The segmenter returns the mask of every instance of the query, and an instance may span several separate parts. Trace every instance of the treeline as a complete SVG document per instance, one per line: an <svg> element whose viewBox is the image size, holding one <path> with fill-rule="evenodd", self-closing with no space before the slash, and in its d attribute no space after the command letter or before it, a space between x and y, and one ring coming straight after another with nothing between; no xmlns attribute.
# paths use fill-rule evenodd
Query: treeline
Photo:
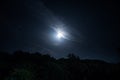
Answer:
<svg viewBox="0 0 120 80"><path fill-rule="evenodd" d="M17 51L12 54L4 52L0 52L0 80L120 80L120 64L118 63L119 64L108 63L103 61L97 60L82 60L78 57L73 54L69 54L67 57L67 58L56 59L47 54L45 55L38 53L32 53L20 51Z"/></svg>

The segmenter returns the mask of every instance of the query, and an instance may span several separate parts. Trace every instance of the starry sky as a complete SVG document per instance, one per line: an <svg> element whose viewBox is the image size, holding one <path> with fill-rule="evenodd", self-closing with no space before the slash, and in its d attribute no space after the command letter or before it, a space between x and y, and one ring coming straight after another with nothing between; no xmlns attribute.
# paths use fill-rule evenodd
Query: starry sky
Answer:
<svg viewBox="0 0 120 80"><path fill-rule="evenodd" d="M113 0L103 0L105 1L99 0L11 0L1 0L0 3L0 51L15 52L13 51L20 50L32 52L41 52L45 54L49 54L55 57L55 58L59 58L67 56L68 53L73 53L81 58L86 59L97 59L104 60L110 62L118 62L120 61L119 56L120 58L120 54L117 51L118 48L120 48L120 41L119 37L120 31L119 27L120 25L119 21L120 17L119 12L119 4ZM55 37L56 35L55 28L61 28L67 33L67 37L68 38L59 40Z"/></svg>

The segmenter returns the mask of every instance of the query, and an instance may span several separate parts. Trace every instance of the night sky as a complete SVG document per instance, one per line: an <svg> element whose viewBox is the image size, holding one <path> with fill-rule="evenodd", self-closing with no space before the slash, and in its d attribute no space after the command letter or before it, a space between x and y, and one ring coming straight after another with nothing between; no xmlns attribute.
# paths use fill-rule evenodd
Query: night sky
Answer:
<svg viewBox="0 0 120 80"><path fill-rule="evenodd" d="M49 54L57 58L65 57L68 53L73 53L76 55L80 56L80 58L87 59L97 59L104 60L110 62L119 62L120 60L120 55L117 51L118 48L120 48L120 41L119 36L120 38L120 33L119 29L120 25L119 18L120 20L119 9L119 3L114 1L115 0L103 0L105 1L99 0L48 0L4 0L0 1L0 51L15 52L13 51L20 50L32 52L40 52L45 54ZM55 30L57 28L63 29L63 30L67 35L68 36L59 40L56 36L57 34Z"/></svg>

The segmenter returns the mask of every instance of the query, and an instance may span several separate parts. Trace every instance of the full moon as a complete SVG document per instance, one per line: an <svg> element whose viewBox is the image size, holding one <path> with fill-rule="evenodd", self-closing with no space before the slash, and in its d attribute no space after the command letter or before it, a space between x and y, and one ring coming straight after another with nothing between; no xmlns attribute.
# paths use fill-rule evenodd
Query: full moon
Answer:
<svg viewBox="0 0 120 80"><path fill-rule="evenodd" d="M62 32L58 32L57 35L58 40L59 39L64 38L64 34Z"/></svg>
<svg viewBox="0 0 120 80"><path fill-rule="evenodd" d="M64 27L52 27L52 29L56 32L55 35L55 36L57 40L65 39L69 40L69 36L67 32L65 31Z"/></svg>

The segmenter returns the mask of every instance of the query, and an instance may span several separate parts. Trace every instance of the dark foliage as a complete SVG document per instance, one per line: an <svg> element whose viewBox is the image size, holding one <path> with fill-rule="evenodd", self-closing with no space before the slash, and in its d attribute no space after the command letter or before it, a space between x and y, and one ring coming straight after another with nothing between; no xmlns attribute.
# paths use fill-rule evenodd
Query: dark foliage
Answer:
<svg viewBox="0 0 120 80"><path fill-rule="evenodd" d="M69 54L67 58L56 59L47 54L48 55L43 55L39 53L31 53L19 51L17 51L12 54L7 53L3 52L0 52L0 80L120 80L120 64L118 63L119 64L108 63L103 61L97 60L82 60L78 57L73 54Z"/></svg>

